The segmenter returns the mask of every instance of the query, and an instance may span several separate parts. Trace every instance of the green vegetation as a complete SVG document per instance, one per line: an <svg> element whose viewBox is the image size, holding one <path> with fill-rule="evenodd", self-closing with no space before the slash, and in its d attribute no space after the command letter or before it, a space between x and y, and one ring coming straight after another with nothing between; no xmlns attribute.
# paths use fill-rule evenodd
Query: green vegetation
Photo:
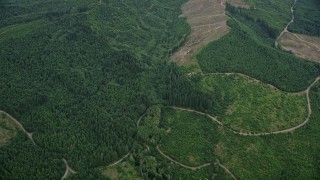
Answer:
<svg viewBox="0 0 320 180"><path fill-rule="evenodd" d="M0 146L5 144L9 142L17 133L17 128L15 124L4 114L0 112Z"/></svg>
<svg viewBox="0 0 320 180"><path fill-rule="evenodd" d="M191 170L183 168L180 166L173 163L169 163L167 159L160 154L156 148L156 145L162 142L166 141L172 131L171 127L167 127L164 123L163 114L166 114L171 117L174 116L175 111L172 110L172 109L159 106L151 106L148 110L145 116L142 120L139 127L138 135L144 137L150 134L149 138L146 140L142 139L141 143L140 148L136 148L132 155L126 163L135 164L135 168L138 173L145 179L149 179L154 177L158 177L167 178L172 177L176 179L189 179L208 178L215 177L221 179L225 179L229 176L224 172L224 170L214 165L205 167L196 171ZM188 118L196 117L199 118L197 115L184 114ZM199 127L202 122L196 122L199 124L194 123L195 127ZM206 121L208 119L200 117L200 119ZM162 122L159 124L160 117ZM154 140L158 138L158 142ZM186 144L183 143L184 148ZM190 128L187 130L192 131ZM155 121L157 123L151 123ZM181 137L177 139L182 139ZM122 171L125 172L126 170Z"/></svg>
<svg viewBox="0 0 320 180"><path fill-rule="evenodd" d="M172 165L171 169L172 171L172 176L178 179L217 179L221 180L226 179L231 179L230 175L226 173L223 169L218 166L211 165L195 171L187 169L181 168L180 166L176 165Z"/></svg>
<svg viewBox="0 0 320 180"><path fill-rule="evenodd" d="M33 145L23 132L19 131L16 135L10 142L5 145L0 147L0 171L1 179L11 179L14 177L18 179L25 179L26 177L32 179L60 179L63 175L65 171L65 166L61 159L63 158L54 152L50 152L42 148L43 147Z"/></svg>
<svg viewBox="0 0 320 180"><path fill-rule="evenodd" d="M220 153L217 155L222 162L232 168L230 170L240 179L254 179L258 177L264 179L316 179L319 175L319 156L320 149L319 138L320 124L319 120L320 116L319 104L320 100L320 83L311 90L312 116L310 122L305 126L296 131L291 134L283 134L259 137L245 137L226 131L224 136L221 135L220 142Z"/></svg>
<svg viewBox="0 0 320 180"><path fill-rule="evenodd" d="M161 107L159 106L153 106L149 108L145 116L141 121L138 128L138 136L143 142L150 143L154 145L156 145L160 140L162 135L165 133L164 130L159 128L159 125L161 117Z"/></svg>
<svg viewBox="0 0 320 180"><path fill-rule="evenodd" d="M292 55L271 47L258 38L256 34L247 26L243 22L233 18L228 21L228 24L231 28L231 32L227 35L216 41L211 43L200 52L197 56L197 58L202 69L205 73L226 72L236 72L245 74L273 85L285 91L292 92L301 91L307 88L307 87L314 79L318 74L316 67L311 63L303 61Z"/></svg>
<svg viewBox="0 0 320 180"><path fill-rule="evenodd" d="M181 13L180 6L188 0L67 0L1 0L0 8L0 109L14 116L33 137L35 146L22 131L15 130L15 125L8 123L7 118L0 114L0 179L60 179L65 172L66 167L62 159L66 159L70 167L78 173L69 176L70 179L106 179L110 178L129 179L208 179L212 178L225 179L230 177L225 171L213 163L218 159L240 178L245 179L260 177L271 179L301 177L314 178L319 177L320 155L319 137L320 125L316 120L320 117L319 85L312 91L312 122L293 134L265 137L241 137L218 125L206 117L198 114L170 109L167 105L185 107L216 115L240 128L246 128L254 130L267 130L272 125L287 128L287 123L274 120L283 117L284 121L291 119L296 123L301 117L305 116L305 99L301 96L293 96L269 91L264 85L257 85L240 78L223 76L212 78L191 74L174 64L168 64L169 55L183 43L190 30L184 18L177 18ZM227 6L232 19L228 23L232 29L228 35L204 48L197 57L203 72L240 72L272 84L286 91L297 91L304 90L318 74L319 68L272 47L274 38L289 20L288 0L278 3L274 0L250 0L256 9L244 10ZM194 166L209 162L211 165L195 171L185 169L163 157L156 147L160 144L161 149L172 158L190 166ZM247 118L246 110L263 121L259 126L251 121L241 123L237 118ZM128 154L124 163L101 170ZM282 111L273 116L267 117L265 113L271 113L271 107L278 107ZM259 106L258 112L248 111L254 105ZM241 114L229 114L232 106ZM248 91L243 98L236 95L242 91ZM137 128L137 120L144 115ZM255 102L254 97L259 97L260 101Z"/></svg>
<svg viewBox="0 0 320 180"><path fill-rule="evenodd" d="M192 166L196 166L213 161L214 163L215 159L213 150L216 144L219 140L219 134L217 134L217 125L210 120L209 118L189 112L182 111L178 111L168 108L163 109L162 116L161 127L166 130L167 134L163 138L160 148L167 154L182 163L188 165Z"/></svg>
<svg viewBox="0 0 320 180"><path fill-rule="evenodd" d="M252 7L249 9L239 8L235 8L227 4L226 10L230 13L234 15L236 14L240 15L248 21L255 24L256 27L250 27L258 30L254 31L259 34L264 33L268 34L271 38L275 39L280 33L288 23L291 19L291 13L290 9L293 3L293 0L284 0L280 1L274 0L244 0Z"/></svg>
<svg viewBox="0 0 320 180"><path fill-rule="evenodd" d="M138 173L131 164L127 162L123 162L113 167L108 167L104 169L101 170L103 175L104 175L108 177L112 180L116 179L125 180L123 179L130 180L136 180L141 179L138 175Z"/></svg>
<svg viewBox="0 0 320 180"><path fill-rule="evenodd" d="M320 104L320 82L311 90L312 115L310 123L291 134L284 134L256 137L241 136L230 131L225 128L215 128L214 133L211 133L211 137L218 137L208 142L202 139L202 142L197 142L197 146L205 142L211 153L200 154L201 150L197 150L196 154L203 158L210 156L220 160L221 163L228 167L233 174L240 179L254 179L258 177L262 179L316 179L319 175L319 161L320 153L319 137L320 123L318 120L320 117L319 102ZM204 117L195 114L168 109L164 111L163 121L167 123L170 119L170 124L179 124L179 126L171 130L163 140L164 144L168 142L180 141L180 145L174 147L161 145L161 148L169 154L171 158L176 159L182 162L188 163L188 153L181 154L181 152L191 151L197 148L196 146L191 146L191 140L197 138L203 134L207 133L209 128L217 126L213 122ZM208 127L204 132L198 132L198 127L204 124ZM195 132L199 133L194 137L188 137L186 134ZM206 173L205 169L202 169L200 172ZM185 114L184 118L175 118L178 117L184 117L180 114ZM201 124L197 119L202 119ZM173 134L179 134L182 136L176 136ZM215 146L209 146L214 142ZM170 115L166 117L166 112ZM183 119L184 123L179 123ZM178 147L180 151L175 151Z"/></svg>
<svg viewBox="0 0 320 180"><path fill-rule="evenodd" d="M206 75L201 82L201 86L208 91L215 91L215 89L223 89L224 98L229 100L229 104L226 114L217 117L222 123L238 131L248 131L257 133L274 131L286 129L293 127L303 122L306 118L308 113L306 94L297 95L284 93L273 89L267 85L255 82L246 78L236 75Z"/></svg>
<svg viewBox="0 0 320 180"><path fill-rule="evenodd" d="M169 66L160 68L159 74L166 74L166 76L159 76L155 79L161 79L160 85L156 86L158 91L167 102L170 106L171 105L182 107L186 107L194 109L201 111L208 112L215 114L224 114L226 107L223 102L222 96L221 95L221 91L217 90L213 92L205 92L199 87L199 83L202 77L198 75L194 75L187 77L186 75L187 71L178 68L176 64L172 64Z"/></svg>
<svg viewBox="0 0 320 180"><path fill-rule="evenodd" d="M301 0L297 0L294 10L294 14L295 18L294 21L288 28L289 31L292 32L310 35L316 36L320 36L320 15L319 11L320 7L320 2L317 0L311 0L305 1Z"/></svg>
<svg viewBox="0 0 320 180"><path fill-rule="evenodd" d="M117 160L131 150L136 139L137 130L136 121L146 110L151 104L160 101L156 93L153 82L149 79L157 72L159 62L164 62L170 51L180 44L189 30L185 20L178 17L181 12L180 6L186 0L168 1L105 1L54 1L50 0L22 1L5 0L0 2L0 50L1 59L0 64L0 109L5 111L17 118L28 132L32 132L35 141L46 156L55 151L59 156L59 163L63 164L62 157L68 160L70 167L79 172L93 172L96 167L105 166ZM27 157L21 156L5 156L1 159L8 166L13 167L22 162L26 162L23 170L27 171L34 161L43 159L36 158L28 164ZM0 172L5 171L8 176L19 177L23 175L10 169L2 169L3 165ZM0 154L5 154L14 147L9 145L0 148ZM55 165L45 175L54 177L58 170ZM39 172L34 179L47 179ZM23 149L16 148L17 153L22 155ZM77 173L77 177L82 177L82 173ZM60 178L64 175L59 170Z"/></svg>

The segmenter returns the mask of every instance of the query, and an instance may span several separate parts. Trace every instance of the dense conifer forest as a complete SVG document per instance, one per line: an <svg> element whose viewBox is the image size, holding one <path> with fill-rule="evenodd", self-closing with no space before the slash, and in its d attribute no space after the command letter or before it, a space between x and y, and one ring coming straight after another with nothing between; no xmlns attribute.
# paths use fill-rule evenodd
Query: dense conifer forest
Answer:
<svg viewBox="0 0 320 180"><path fill-rule="evenodd" d="M315 79L319 76L320 64L311 63L274 47L274 41L290 19L291 0L286 0L278 4L276 0L246 0L253 7L248 9L237 7L227 3L226 8L229 19L227 23L231 30L228 34L204 47L195 56L200 66L201 73L190 72L190 68L178 66L170 57L186 40L191 31L185 17L181 16L181 6L188 0L0 0L0 179L134 179L138 178L147 179L228 179L232 174L228 168L236 172L235 176L244 179L257 175L259 170L253 168L250 175L247 165L242 172L237 161L230 163L229 157L233 156L245 161L251 154L246 152L244 157L229 149L238 149L242 152L245 146L250 143L258 148L271 144L267 154L276 159L278 151L273 147L280 142L287 143L291 140L307 141L312 144L317 142L319 135L315 133L319 125L313 121L319 117L319 85ZM261 83L270 84L286 93L297 92L307 96L310 109L315 114L309 115L312 123L316 126L312 129L309 125L294 136L268 137L239 138L214 122L216 117L226 117L230 112L235 99L233 90L227 91L222 87L228 87L230 83L208 89L209 85L204 86L204 74L227 73L241 73L254 78ZM305 13L311 6L318 7L317 1L299 2L296 11L298 21L288 28L296 32L319 36L318 10L313 8L309 15ZM317 144L306 162L301 163L303 167L312 166L309 177L316 177L316 165L320 164ZM300 164L300 159L280 172L270 167L264 173L275 172L276 177L291 178L290 174ZM287 154L284 159L277 159L276 165L288 163L293 157ZM222 141L226 142L227 150L223 153L215 149ZM292 106L287 109L304 109L302 116L308 113L308 106L298 107ZM264 155L256 167L261 167L268 159ZM296 149L301 152L307 151L299 146L293 146L289 153ZM180 108L191 112L178 112L175 108ZM306 99L298 100L297 106L304 103ZM274 95L272 90L266 89L270 97ZM250 85L252 91L258 90L254 86ZM302 135L308 128L312 131ZM248 126L256 124L251 120ZM235 78L234 83L242 83ZM197 157L188 156L190 152Z"/></svg>

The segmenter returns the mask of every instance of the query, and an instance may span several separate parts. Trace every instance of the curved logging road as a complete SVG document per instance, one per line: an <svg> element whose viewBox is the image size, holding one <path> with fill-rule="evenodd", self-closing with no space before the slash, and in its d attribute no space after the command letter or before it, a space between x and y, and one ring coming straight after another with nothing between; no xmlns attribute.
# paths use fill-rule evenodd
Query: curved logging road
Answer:
<svg viewBox="0 0 320 180"><path fill-rule="evenodd" d="M210 119L221 126L225 127L229 130L236 134L243 136L261 136L279 134L292 132L302 127L307 124L310 120L310 119L312 112L310 96L310 90L320 79L319 75L305 90L298 92L285 92L270 84L267 84L268 86L275 90L286 93L295 94L299 95L306 94L307 99L308 111L308 115L304 122L294 127L282 130L270 132L254 133L243 133L230 128L225 126L225 125L216 118L206 113L190 109L179 107L175 107L173 106L172 108L179 110L187 111L192 112L209 117ZM189 166L181 163L171 158L163 152L160 150L159 145L157 145L157 149L161 155L170 161L180 166L188 169L195 170L211 165L211 163L206 163L202 165L198 166ZM284 29L277 38L275 42L275 47L278 47L278 41L285 32L288 32L288 28L290 24L294 22L294 7L297 1L298 0L294 0L291 10L292 17L290 21L286 26ZM261 81L244 74L238 73L211 73L208 75L213 74L238 75L254 81L257 82L265 84ZM228 168L219 163L218 159L214 164L219 166L234 179L237 179ZM220 0L220 5L225 8L224 1L224 0Z"/></svg>
<svg viewBox="0 0 320 180"><path fill-rule="evenodd" d="M194 171L211 165L211 163L207 163L197 166L189 166L181 163L175 160L174 160L167 155L163 152L160 149L158 144L157 147L156 147L159 153L164 157L170 161L182 167L193 170ZM237 180L237 178L233 175L229 169L224 166L225 165L220 164L218 160L216 160L216 162L214 164L219 166L220 167L234 179Z"/></svg>
<svg viewBox="0 0 320 180"><path fill-rule="evenodd" d="M210 163L206 163L202 165L198 166L191 166L185 165L175 160L174 160L160 150L159 145L156 146L158 147L156 147L160 154L164 157L172 162L176 163L174 164L178 164L178 165L188 169L195 170L200 169L204 167L210 166L212 164Z"/></svg>
<svg viewBox="0 0 320 180"><path fill-rule="evenodd" d="M172 106L173 109L191 112L206 116L219 125L225 127L229 130L236 134L243 136L261 136L279 134L284 133L288 133L294 131L299 128L302 127L310 121L311 113L312 115L312 110L310 96L310 91L313 86L320 80L320 76L315 79L315 81L311 84L310 84L306 90L297 93L300 93L298 94L306 93L308 106L308 116L304 122L294 127L287 129L278 131L262 133L243 133L232 129L226 126L216 118L212 116L209 114L194 110L185 108ZM172 162L182 167L193 170L202 169L200 168L206 167L211 165L211 163L206 163L202 165L198 166L189 166L181 163L173 159L160 150L159 145L157 145L157 149L160 154L167 159ZM220 164L218 160L214 164L219 166L234 179L236 180L237 179L235 175L227 168L224 165ZM238 74L236 73L231 73L234 74Z"/></svg>
<svg viewBox="0 0 320 180"><path fill-rule="evenodd" d="M256 133L243 133L235 130L227 126L226 126L216 118L212 116L209 114L194 110L180 107L175 107L173 106L172 108L185 111L192 112L209 117L212 120L221 126L225 127L229 130L236 134L238 134L244 136L260 136L271 135L275 134L288 133L296 130L302 127L310 121L311 113L312 115L312 110L310 96L310 89L320 80L320 76L318 77L317 77L313 83L309 85L307 89L299 93L305 92L307 97L308 115L304 122L298 125L297 126L282 130L270 132Z"/></svg>

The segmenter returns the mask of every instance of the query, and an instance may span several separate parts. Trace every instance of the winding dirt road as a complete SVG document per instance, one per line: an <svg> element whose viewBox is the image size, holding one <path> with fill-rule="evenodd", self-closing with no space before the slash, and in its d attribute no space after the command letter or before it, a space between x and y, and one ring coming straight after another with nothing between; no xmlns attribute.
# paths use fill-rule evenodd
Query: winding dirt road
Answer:
<svg viewBox="0 0 320 180"><path fill-rule="evenodd" d="M320 76L318 77L317 77L313 83L309 85L307 89L301 92L306 92L307 100L308 111L308 115L304 122L294 127L282 130L270 132L256 133L243 133L235 130L227 126L226 126L216 118L206 113L190 109L178 107L174 107L174 105L172 108L185 111L192 112L209 117L212 120L221 126L225 127L229 130L236 134L238 134L244 136L261 136L278 134L285 133L289 133L294 131L302 127L310 121L310 119L312 112L311 102L309 94L310 93L310 89L320 80Z"/></svg>
<svg viewBox="0 0 320 180"><path fill-rule="evenodd" d="M26 131L25 129L20 122L13 117L11 115L6 112L0 110L0 113L5 114L10 119L25 133L35 146L37 145L33 139L32 134L32 133ZM64 158L62 159L66 166L66 170L64 176L60 179L64 179L71 173L73 174L77 172L73 170L73 169L69 167L68 163Z"/></svg>
<svg viewBox="0 0 320 180"><path fill-rule="evenodd" d="M294 131L299 128L302 127L310 121L310 119L312 112L311 103L309 93L310 93L310 89L320 80L320 76L314 80L314 82L309 85L306 90L304 90L300 92L290 94L301 94L306 93L308 106L308 116L304 122L294 127L287 129L278 131L262 133L243 133L230 128L226 126L216 118L212 116L209 114L194 110L190 109L172 106L173 109L191 112L206 116L221 126L225 127L229 130L236 134L243 136L258 136L271 135L284 133L288 133ZM160 150L159 145L157 145L157 149L161 155L170 161L182 167L193 170L201 169L202 168L211 165L211 163L206 163L202 165L198 166L189 166L181 163L173 159ZM219 163L218 159L215 164L219 166L227 172L233 179L237 179L230 170L223 165ZM217 74L238 75L248 78L249 78L257 82L262 82L258 80L243 74L235 73L215 73ZM280 91L282 91L271 85L270 86Z"/></svg>
<svg viewBox="0 0 320 180"><path fill-rule="evenodd" d="M229 130L236 134L238 134L242 136L258 136L271 135L284 133L288 133L294 131L299 128L302 127L310 121L310 119L312 112L311 104L310 99L310 91L313 86L320 80L320 76L318 77L317 77L313 83L309 85L307 89L298 93L306 93L308 105L308 116L304 122L294 127L288 129L277 131L265 133L242 133L232 129L226 126L216 118L206 113L190 109L172 106L173 109L191 112L206 116L221 126L225 127ZM173 159L160 150L159 145L157 145L157 149L161 155L170 161L182 167L193 170L201 169L202 168L211 165L211 163L206 163L202 165L198 166L189 166L181 163ZM224 165L220 164L218 160L217 160L215 164L219 166L232 177L232 178L236 180L237 179L235 175L227 168Z"/></svg>
<svg viewBox="0 0 320 180"><path fill-rule="evenodd" d="M159 153L164 157L170 161L182 167L193 170L194 171L211 165L211 163L206 163L202 165L198 166L189 166L181 163L175 160L174 160L167 155L163 152L160 149L158 144L157 147L156 147ZM224 169L224 171L230 175L233 179L237 180L237 178L232 174L230 170L223 165L219 163L218 159L215 163L215 165L217 165L223 169Z"/></svg>
<svg viewBox="0 0 320 180"><path fill-rule="evenodd" d="M105 167L111 167L116 165L120 163L126 158L130 155L130 152L128 153L120 159L113 163ZM140 116L138 120L136 125L137 127L138 128L140 124L140 123L143 118L147 113L144 113L144 114Z"/></svg>
<svg viewBox="0 0 320 180"><path fill-rule="evenodd" d="M220 163L218 160L214 163L219 166L223 169L224 169L224 171L228 173L234 180L238 180L237 179L233 173L226 167L224 165L220 164Z"/></svg>
<svg viewBox="0 0 320 180"><path fill-rule="evenodd" d="M158 147L156 147L160 154L167 159L176 164L177 164L182 167L193 170L202 169L200 168L206 167L211 165L211 163L206 163L202 165L198 166L191 166L185 165L179 162L174 160L168 156L160 150L159 145L156 146Z"/></svg>
<svg viewBox="0 0 320 180"><path fill-rule="evenodd" d="M35 141L33 139L32 134L31 132L27 132L20 122L13 117L9 114L5 112L0 110L0 113L4 114L16 124L27 136L32 142L35 146L36 145Z"/></svg>
<svg viewBox="0 0 320 180"><path fill-rule="evenodd" d="M70 167L68 164L68 163L64 158L62 159L65 164L66 168L66 169L65 173L61 179L62 180L68 177L70 173L71 174L75 174L77 172L75 171L71 168Z"/></svg>
<svg viewBox="0 0 320 180"><path fill-rule="evenodd" d="M147 113L145 113L141 116L140 117L137 122L137 128L138 128L142 119Z"/></svg>
<svg viewBox="0 0 320 180"><path fill-rule="evenodd" d="M117 161L105 167L111 167L116 165L120 163L121 162L131 154L129 153L127 153L127 154Z"/></svg>
<svg viewBox="0 0 320 180"><path fill-rule="evenodd" d="M226 126L216 118L212 116L209 114L194 110L185 108L178 107L174 107L174 105L172 108L185 111L192 112L209 117L212 120L221 126L225 127L229 130L236 134L238 134L244 136L260 136L277 134L286 133L292 132L302 127L310 121L310 119L312 112L311 102L309 92L310 94L310 89L320 80L320 76L318 76L314 81L314 82L310 84L306 90L299 92L290 94L299 94L306 93L308 110L308 115L304 122L294 127L282 130L270 132L256 133L243 133L235 130L227 126ZM239 74L237 73L227 73L230 74ZM241 75L246 77L248 77L245 75ZM259 81L255 79L253 79L256 81ZM222 74L224 73L220 73L218 74ZM254 78L249 77L252 79ZM276 88L273 86L272 86L272 87Z"/></svg>
<svg viewBox="0 0 320 180"><path fill-rule="evenodd" d="M292 19L291 20L286 26L284 29L277 38L275 42L275 47L278 47L278 42L281 37L285 32L289 32L288 29L289 25L293 23L294 21L294 7L297 1L298 0L295 0L291 8Z"/></svg>

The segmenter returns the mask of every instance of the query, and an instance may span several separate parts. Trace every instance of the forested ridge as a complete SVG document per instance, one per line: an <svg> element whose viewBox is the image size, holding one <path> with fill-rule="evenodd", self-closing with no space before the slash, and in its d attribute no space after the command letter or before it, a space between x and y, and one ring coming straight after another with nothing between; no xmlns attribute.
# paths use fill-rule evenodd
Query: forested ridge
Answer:
<svg viewBox="0 0 320 180"><path fill-rule="evenodd" d="M61 179L66 171L65 160L75 173L70 173L67 178L74 179L133 179L137 178L148 179L226 179L230 177L220 165L218 158L228 163L228 158L236 156L250 143L270 141L267 137L246 140L235 138L233 134L223 133L223 127L217 127L209 119L190 112L179 112L167 106L174 106L191 109L217 117L225 117L234 101L225 89L219 86L207 89L203 85L203 74L198 74L170 62L170 54L178 49L185 41L191 30L181 12L181 6L186 0L34 0L1 0L0 8L0 111L4 111L17 119L32 136L35 145L18 126L12 129L1 124L5 120L10 120L4 113L0 115L0 129L13 130L5 142L0 141L0 179ZM280 2L273 0L249 0L255 3L257 9L236 8L227 3L226 7L230 18L228 25L231 29L229 34L203 48L201 52L196 56L204 73L226 72L239 72L273 85L282 90L290 92L305 90L319 73L320 65L303 61L290 54L272 47L275 39L289 19L291 0ZM182 168L176 164L170 163L159 151L158 147L169 148L165 152L183 154L175 160L182 160L191 165L195 163L208 163L211 164L195 171ZM319 116L317 98L319 84L313 88L313 120ZM240 162L233 166L240 177L251 177L257 173L255 168L251 174L239 172ZM224 151L228 156L224 156L216 150L222 140L231 148ZM276 177L290 177L289 173L295 170L297 163L284 170ZM304 167L315 164L314 157L320 153L313 153L310 161L306 162ZM262 161L257 161L259 167L269 159L263 156ZM197 156L191 157L187 156L190 149ZM288 162L292 157L287 155L285 160L277 163ZM246 160L250 152L239 158ZM187 141L181 141L181 137L185 137ZM311 142L316 142L317 135ZM123 158L124 163L117 163ZM302 135L296 137L304 140ZM195 146L198 142L201 146Z"/></svg>
<svg viewBox="0 0 320 180"><path fill-rule="evenodd" d="M135 125L140 115L144 113L150 105L159 101L159 97L154 88L157 84L152 79L156 71L166 59L169 53L182 42L189 30L185 20L177 18L180 13L180 6L184 1L109 1L17 1L8 0L1 1L0 38L1 59L0 64L0 109L6 111L20 121L28 132L32 132L37 146L33 147L20 132L12 142L0 147L1 160L0 173L2 178L27 176L34 179L41 179L45 177L62 177L64 171L62 158L67 159L71 167L77 171L95 172L94 168L110 164L129 152L134 144L137 130ZM40 172L34 164L38 164L45 170ZM40 162L48 162L47 166L41 166ZM79 173L86 176L91 173ZM24 164L19 168L15 168L20 164Z"/></svg>

